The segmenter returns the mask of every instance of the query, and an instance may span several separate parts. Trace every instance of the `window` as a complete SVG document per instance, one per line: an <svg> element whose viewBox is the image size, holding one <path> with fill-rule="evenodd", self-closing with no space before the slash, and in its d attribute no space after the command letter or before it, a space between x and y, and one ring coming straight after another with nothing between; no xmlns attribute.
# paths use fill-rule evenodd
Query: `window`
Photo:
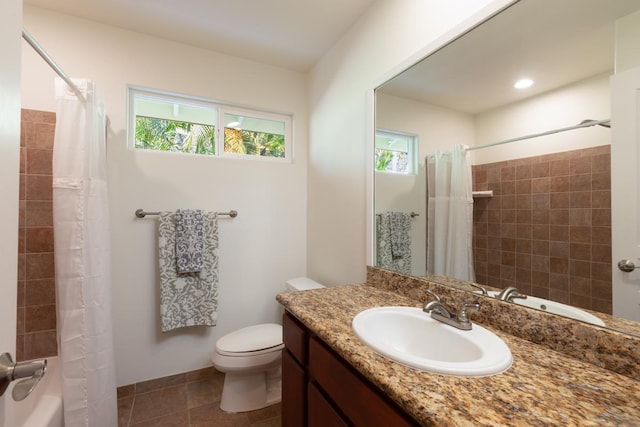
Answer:
<svg viewBox="0 0 640 427"><path fill-rule="evenodd" d="M263 113L260 118L255 114L224 111L224 152L228 154L243 154L281 158L286 158L286 121L271 118L267 118Z"/></svg>
<svg viewBox="0 0 640 427"><path fill-rule="evenodd" d="M377 129L375 139L375 170L379 171L402 174L416 174L417 166L417 136L405 133Z"/></svg>
<svg viewBox="0 0 640 427"><path fill-rule="evenodd" d="M291 160L291 116L234 107L201 99L147 90L130 88L129 93L132 136L132 146L137 149L196 154L225 157L253 158Z"/></svg>
<svg viewBox="0 0 640 427"><path fill-rule="evenodd" d="M133 98L135 117L134 148L140 149L214 155L216 151L215 139L217 116L217 109L208 106L194 103L187 103L179 99L161 98L140 93L134 92Z"/></svg>

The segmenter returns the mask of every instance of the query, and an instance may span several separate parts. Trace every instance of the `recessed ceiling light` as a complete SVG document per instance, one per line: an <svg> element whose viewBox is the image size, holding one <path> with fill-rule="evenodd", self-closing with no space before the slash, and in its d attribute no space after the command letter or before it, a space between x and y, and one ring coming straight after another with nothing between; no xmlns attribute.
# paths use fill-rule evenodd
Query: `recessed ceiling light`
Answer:
<svg viewBox="0 0 640 427"><path fill-rule="evenodd" d="M530 79L521 79L514 84L514 88L521 89L527 88L533 85L534 82Z"/></svg>

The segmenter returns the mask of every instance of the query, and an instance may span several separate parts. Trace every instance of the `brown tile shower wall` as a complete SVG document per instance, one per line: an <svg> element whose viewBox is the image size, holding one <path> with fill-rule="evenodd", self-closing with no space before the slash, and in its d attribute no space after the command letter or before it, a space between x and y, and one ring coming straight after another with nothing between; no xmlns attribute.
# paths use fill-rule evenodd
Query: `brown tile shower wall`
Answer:
<svg viewBox="0 0 640 427"><path fill-rule="evenodd" d="M612 310L611 275L611 212L610 145L476 166L473 169L474 190L493 190L494 197L474 199L474 258L477 282L497 287L516 286L524 293L610 314Z"/></svg>
<svg viewBox="0 0 640 427"><path fill-rule="evenodd" d="M16 360L20 361L57 355L53 233L52 200L52 155L55 125L55 113L22 109L20 170L19 212L18 273L17 329Z"/></svg>

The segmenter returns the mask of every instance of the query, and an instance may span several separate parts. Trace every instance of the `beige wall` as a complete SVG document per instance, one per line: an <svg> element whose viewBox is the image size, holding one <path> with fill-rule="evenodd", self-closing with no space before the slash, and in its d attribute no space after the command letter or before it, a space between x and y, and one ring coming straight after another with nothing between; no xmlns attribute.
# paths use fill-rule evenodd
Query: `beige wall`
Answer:
<svg viewBox="0 0 640 427"><path fill-rule="evenodd" d="M640 12L636 12L620 19L616 23L616 36L615 40L616 46L615 63L615 72L620 73L629 69L640 66L640 45L638 41L640 38Z"/></svg>
<svg viewBox="0 0 640 427"><path fill-rule="evenodd" d="M476 134L476 146L575 125L586 119L597 120L610 119L611 113L609 73L604 73L520 102L510 104L475 116ZM539 138L528 139L494 147L482 149L473 152L473 164L479 164L540 155L610 144L610 129L598 126L559 133Z"/></svg>

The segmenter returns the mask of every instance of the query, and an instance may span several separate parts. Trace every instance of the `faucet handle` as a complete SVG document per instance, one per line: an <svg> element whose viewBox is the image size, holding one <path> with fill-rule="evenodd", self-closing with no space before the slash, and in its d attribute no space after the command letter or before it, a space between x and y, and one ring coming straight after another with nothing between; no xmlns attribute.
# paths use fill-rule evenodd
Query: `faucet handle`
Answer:
<svg viewBox="0 0 640 427"><path fill-rule="evenodd" d="M424 305L423 310L425 313L429 313L431 314L435 313L447 318L452 318L452 313L438 300L433 300L428 302Z"/></svg>
<svg viewBox="0 0 640 427"><path fill-rule="evenodd" d="M441 300L439 296L434 292L427 288L425 288L424 291L428 294L432 296L436 301L441 302Z"/></svg>
<svg viewBox="0 0 640 427"><path fill-rule="evenodd" d="M527 299L527 295L523 294L519 292L514 292L509 296L508 301L513 302L514 299Z"/></svg>
<svg viewBox="0 0 640 427"><path fill-rule="evenodd" d="M468 315L469 311L476 310L480 309L480 304L476 303L470 304L466 304L465 302L460 308L457 315L458 319L461 323L465 323L469 322L470 324L470 320Z"/></svg>

